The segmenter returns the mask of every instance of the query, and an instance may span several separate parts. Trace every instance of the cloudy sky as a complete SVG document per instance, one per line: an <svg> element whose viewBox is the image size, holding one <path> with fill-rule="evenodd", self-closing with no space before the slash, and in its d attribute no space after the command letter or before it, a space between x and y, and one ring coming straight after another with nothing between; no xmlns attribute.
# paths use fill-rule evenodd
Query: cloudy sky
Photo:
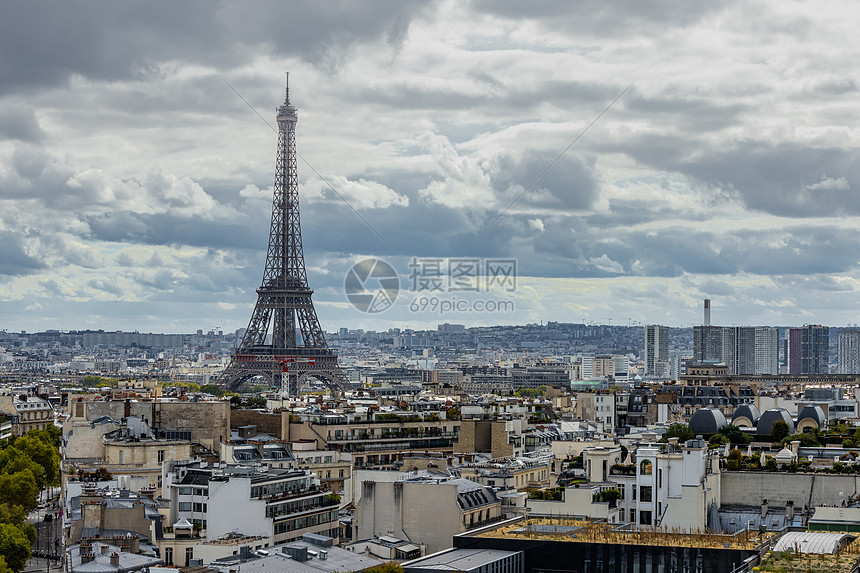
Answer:
<svg viewBox="0 0 860 573"><path fill-rule="evenodd" d="M701 320L701 298L712 297L714 324L860 323L860 194L858 73L860 9L843 2L759 2L462 0L429 4L399 0L322 2L3 2L0 20L0 329L21 330L101 328L164 332L246 327L260 282L269 227L276 135L229 86L271 123L283 96L284 71L290 71L291 102L297 107L303 235L309 280L323 328L424 327L447 321L479 325L546 321L651 322L687 327ZM516 259L516 289L492 288L487 292L419 291L411 279L431 261ZM393 306L380 314L360 313L344 296L344 278L352 265L371 256L386 260L401 274L402 286ZM439 313L444 301L512 302L513 311Z"/></svg>

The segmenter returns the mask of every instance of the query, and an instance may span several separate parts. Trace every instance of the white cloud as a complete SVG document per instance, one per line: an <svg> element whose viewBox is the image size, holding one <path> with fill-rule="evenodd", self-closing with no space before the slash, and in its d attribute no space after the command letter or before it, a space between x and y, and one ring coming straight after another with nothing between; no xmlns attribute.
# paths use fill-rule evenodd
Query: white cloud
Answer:
<svg viewBox="0 0 860 573"><path fill-rule="evenodd" d="M818 182L806 185L807 189L812 191L821 190L829 191L830 190L837 190L842 191L849 190L850 186L844 177L834 178L829 177L825 174L822 174Z"/></svg>

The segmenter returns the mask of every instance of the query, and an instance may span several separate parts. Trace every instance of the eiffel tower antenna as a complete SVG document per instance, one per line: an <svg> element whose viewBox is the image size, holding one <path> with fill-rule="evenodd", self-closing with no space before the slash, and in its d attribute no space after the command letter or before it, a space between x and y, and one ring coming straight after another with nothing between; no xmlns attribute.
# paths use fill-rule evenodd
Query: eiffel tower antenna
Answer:
<svg viewBox="0 0 860 573"><path fill-rule="evenodd" d="M272 385L280 386L282 393L292 396L298 396L304 383L315 377L334 391L348 389L349 384L338 364L337 355L328 347L311 299L313 291L308 285L301 237L295 139L295 129L298 118L296 108L291 105L289 97L289 74L287 74L285 100L277 110L278 138L271 224L265 267L261 286L257 290L258 298L247 329L228 366L217 379L219 383L233 390L248 379L258 376L266 377Z"/></svg>

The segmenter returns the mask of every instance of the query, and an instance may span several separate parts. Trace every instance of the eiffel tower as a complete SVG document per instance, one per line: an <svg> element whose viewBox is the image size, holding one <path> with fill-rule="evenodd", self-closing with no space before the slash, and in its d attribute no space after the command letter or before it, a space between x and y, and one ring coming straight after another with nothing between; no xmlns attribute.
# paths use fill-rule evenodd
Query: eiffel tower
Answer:
<svg viewBox="0 0 860 573"><path fill-rule="evenodd" d="M261 286L257 290L258 298L247 329L241 342L232 355L230 363L217 382L233 390L251 377L263 376L289 396L299 396L302 385L312 378L316 378L333 390L345 390L349 384L338 364L337 355L328 347L312 302L312 290L308 285L301 237L295 142L297 111L290 102L287 76L286 99L277 111L278 141L271 224L265 268Z"/></svg>

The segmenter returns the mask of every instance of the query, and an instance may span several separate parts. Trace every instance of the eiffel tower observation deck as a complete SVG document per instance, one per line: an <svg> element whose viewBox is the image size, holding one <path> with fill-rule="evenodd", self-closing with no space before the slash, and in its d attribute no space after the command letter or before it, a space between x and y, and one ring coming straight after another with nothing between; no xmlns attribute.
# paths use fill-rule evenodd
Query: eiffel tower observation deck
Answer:
<svg viewBox="0 0 860 573"><path fill-rule="evenodd" d="M258 298L247 329L241 342L232 355L230 363L216 381L232 390L253 377L263 377L287 395L296 397L311 379L316 379L333 390L343 390L350 386L338 364L337 355L328 346L312 302L313 291L308 285L300 228L298 183L296 163L295 130L298 118L296 108L290 104L288 80L285 101L277 110L278 138L271 223L266 260L261 286L257 290Z"/></svg>

